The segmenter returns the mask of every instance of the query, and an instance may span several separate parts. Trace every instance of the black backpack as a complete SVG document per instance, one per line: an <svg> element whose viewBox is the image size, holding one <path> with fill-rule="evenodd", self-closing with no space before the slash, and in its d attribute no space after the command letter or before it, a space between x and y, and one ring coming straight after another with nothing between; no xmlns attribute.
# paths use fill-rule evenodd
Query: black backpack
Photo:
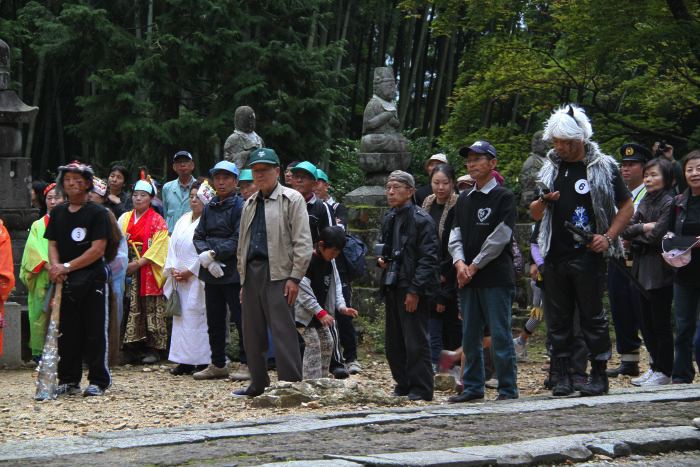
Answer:
<svg viewBox="0 0 700 467"><path fill-rule="evenodd" d="M347 233L346 236L346 243L343 249L342 253L345 260L346 268L346 279L349 281L359 278L365 275L366 269L365 255L367 251L367 247L361 239L353 234Z"/></svg>

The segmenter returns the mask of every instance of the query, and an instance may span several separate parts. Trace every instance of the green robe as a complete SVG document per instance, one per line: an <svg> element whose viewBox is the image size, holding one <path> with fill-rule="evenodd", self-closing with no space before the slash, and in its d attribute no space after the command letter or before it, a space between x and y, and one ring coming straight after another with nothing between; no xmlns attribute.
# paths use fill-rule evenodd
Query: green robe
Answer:
<svg viewBox="0 0 700 467"><path fill-rule="evenodd" d="M30 333L29 346L33 356L41 356L43 349L47 323L49 315L43 312L43 308L45 297L49 284L49 275L44 266L48 261L48 240L44 238L48 216L44 216L32 223L21 262L20 279L28 289L28 310Z"/></svg>

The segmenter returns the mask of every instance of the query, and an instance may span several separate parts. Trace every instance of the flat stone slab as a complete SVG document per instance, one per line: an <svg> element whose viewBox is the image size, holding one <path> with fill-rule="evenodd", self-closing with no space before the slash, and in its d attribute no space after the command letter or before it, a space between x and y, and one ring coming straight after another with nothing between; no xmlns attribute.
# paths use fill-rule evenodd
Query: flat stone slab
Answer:
<svg viewBox="0 0 700 467"><path fill-rule="evenodd" d="M349 461L372 466L393 465L442 467L443 466L486 465L490 464L513 465L549 464L571 462L581 462L590 459L600 446L619 446L617 450L613 448L612 453L626 451L625 455L636 454L654 454L671 451L700 449L700 430L687 426L652 428L611 431L598 433L570 435L498 445L478 446L431 451L424 451L378 454L359 456L328 455L327 458Z"/></svg>
<svg viewBox="0 0 700 467"><path fill-rule="evenodd" d="M343 198L343 202L346 206L359 205L375 206L380 207L387 207L386 195L383 186L362 186L346 194Z"/></svg>
<svg viewBox="0 0 700 467"><path fill-rule="evenodd" d="M66 456L101 452L112 449L124 449L154 446L165 446L234 438L320 431L344 427L378 426L406 422L413 422L443 417L511 414L519 416L523 414L581 407L603 407L613 404L629 404L676 401L684 402L700 400L700 388L696 385L673 385L663 389L649 388L620 391L606 396L586 398L525 398L507 403L491 402L451 405L411 407L379 410L374 409L361 412L300 416L289 416L242 422L230 421L213 424L167 428L153 428L96 433L80 437L66 437L19 441L15 440L0 444L0 461ZM668 442L663 438L659 447L655 445L660 434L669 433L681 440L678 445L684 449L695 446L700 436L700 431L688 425L675 431L668 428L656 428L652 430L626 430L585 436L580 443L590 452L608 455L625 455L627 446L634 451L651 452L655 449L664 449ZM461 453L466 456L464 462L472 463L479 460L470 456L490 459L496 455L492 446L482 446L479 452L469 448L450 448L448 457ZM523 451L513 451L509 462L544 455L545 447L538 451L532 446ZM587 454L582 450L570 450L568 459L578 459ZM558 437L555 443L561 447L564 437ZM355 458L343 458L351 462L360 462Z"/></svg>

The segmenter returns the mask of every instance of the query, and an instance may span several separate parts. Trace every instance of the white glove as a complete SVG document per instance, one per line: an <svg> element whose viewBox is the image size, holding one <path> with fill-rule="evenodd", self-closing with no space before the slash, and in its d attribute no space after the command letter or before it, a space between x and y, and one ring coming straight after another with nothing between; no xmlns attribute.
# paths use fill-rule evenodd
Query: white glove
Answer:
<svg viewBox="0 0 700 467"><path fill-rule="evenodd" d="M208 270L214 278L219 278L223 276L224 275L223 268L226 267L223 263L216 261L212 261L207 268Z"/></svg>
<svg viewBox="0 0 700 467"><path fill-rule="evenodd" d="M214 252L213 250L209 250L203 252L199 254L199 258L200 264L207 269L214 260Z"/></svg>

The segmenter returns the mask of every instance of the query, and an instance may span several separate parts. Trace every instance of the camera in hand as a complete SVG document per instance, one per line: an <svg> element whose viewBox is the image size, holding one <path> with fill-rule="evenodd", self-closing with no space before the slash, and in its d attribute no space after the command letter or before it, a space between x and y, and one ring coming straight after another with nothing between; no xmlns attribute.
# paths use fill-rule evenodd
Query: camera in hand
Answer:
<svg viewBox="0 0 700 467"><path fill-rule="evenodd" d="M661 140L658 144L656 151L654 155L655 158L664 156L664 152L668 149L668 146L665 140Z"/></svg>
<svg viewBox="0 0 700 467"><path fill-rule="evenodd" d="M389 245L382 243L377 243L374 248L374 253L378 258L382 258L383 261L389 265L388 269L384 278L384 285L390 286L391 285L396 285L398 278L398 273L399 261L401 257L401 250L397 249L392 251Z"/></svg>

